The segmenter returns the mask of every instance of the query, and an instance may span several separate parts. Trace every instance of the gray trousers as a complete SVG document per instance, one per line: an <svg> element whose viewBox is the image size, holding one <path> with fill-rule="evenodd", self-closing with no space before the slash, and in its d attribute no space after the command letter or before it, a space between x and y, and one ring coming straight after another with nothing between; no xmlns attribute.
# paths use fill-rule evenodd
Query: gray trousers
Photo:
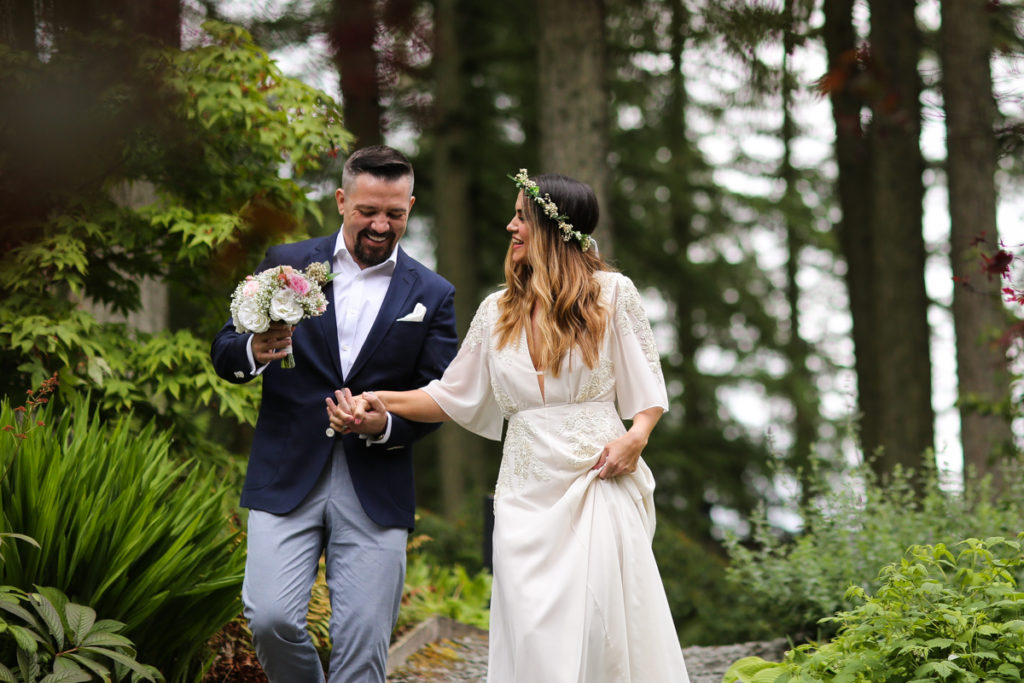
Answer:
<svg viewBox="0 0 1024 683"><path fill-rule="evenodd" d="M312 587L321 553L325 553L326 577L332 610L330 630L332 643L329 683L384 683L389 638L397 619L403 587L406 562L407 529L380 527L365 514L354 489L340 442L315 487L297 509L282 516L254 509L249 512L247 534L248 552L242 598L258 658L271 683L319 683L324 681L322 666L305 625Z"/></svg>

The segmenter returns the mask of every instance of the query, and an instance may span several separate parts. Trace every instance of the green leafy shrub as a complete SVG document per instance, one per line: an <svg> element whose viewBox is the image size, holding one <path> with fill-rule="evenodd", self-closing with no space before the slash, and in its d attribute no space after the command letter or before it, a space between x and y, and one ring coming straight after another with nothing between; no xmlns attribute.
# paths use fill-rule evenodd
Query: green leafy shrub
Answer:
<svg viewBox="0 0 1024 683"><path fill-rule="evenodd" d="M336 157L352 138L341 126L342 107L327 94L287 76L242 28L208 21L187 50L158 46L113 24L67 41L59 18L52 54L45 60L0 44L0 73L7 111L26 115L41 106L55 115L0 126L0 211L4 247L0 252L0 395L14 396L57 371L67 392L87 395L110 414L131 409L141 421L153 419L174 435L176 449L189 455L224 456L225 424L254 424L259 402L259 382L236 386L217 379L209 360L210 337L228 317L227 303L233 283L255 263L268 244L322 223L321 212L301 177L307 171L341 163ZM147 333L106 319L87 300L123 315L144 310L140 285L146 277L171 286L170 316L176 329ZM46 103L51 93L76 87L89 112L58 112ZM48 156L42 150L72 154L76 163L34 164L31 160Z"/></svg>
<svg viewBox="0 0 1024 683"><path fill-rule="evenodd" d="M734 617L724 616L722 622L743 624L734 641L790 636L796 640L827 637L834 626L820 620L852 605L845 596L851 584L869 592L878 586L878 568L896 559L911 545L944 543L949 545L967 537L1015 536L1024 526L1024 479L1016 471L1007 471L1002 491L994 491L983 481L962 492L948 492L939 487L939 475L933 469L922 474L924 492L915 491L910 473L897 472L883 482L865 465L848 474L846 481L828 488L822 483L817 494L800 511L805 526L794 538L783 536L769 526L763 515L754 520L753 540L749 547L732 537L726 542L731 561L727 573L731 594L743 597L718 608Z"/></svg>
<svg viewBox="0 0 1024 683"><path fill-rule="evenodd" d="M209 468L193 460L181 462L168 454L169 438L151 425L136 430L130 415L106 424L88 409L88 397L77 397L58 410L51 403L20 419L6 400L0 402L0 424L45 423L23 439L7 433L0 444L0 460L6 472L0 484L0 531L24 533L38 540L39 548L10 547L0 568L0 582L25 589L40 585L57 586L75 601L125 623L125 634L134 641L143 660L154 664L172 681L193 677L201 669L204 643L240 610L239 594L245 559L237 533L232 531L223 511L226 490Z"/></svg>
<svg viewBox="0 0 1024 683"><path fill-rule="evenodd" d="M489 608L492 578L489 572L483 570L471 576L461 564L451 566L434 563L428 556L412 551L409 556L402 602L396 632L401 632L435 614L448 617L459 622L487 629L489 625Z"/></svg>
<svg viewBox="0 0 1024 683"><path fill-rule="evenodd" d="M119 633L125 625L113 620L97 620L95 611L88 607L70 602L62 592L53 588L40 588L38 592L26 593L9 586L0 586L0 681L34 683L41 680L47 683L100 680L130 680L164 681L163 676L154 667L141 664L135 659L135 651L130 640Z"/></svg>
<svg viewBox="0 0 1024 683"><path fill-rule="evenodd" d="M880 573L880 587L873 597L855 585L847 596L860 604L829 619L840 625L835 639L823 645L803 644L790 651L783 662L776 664L752 657L734 663L723 678L724 683L787 683L883 681L887 683L923 683L930 681L1005 683L1020 681L1024 663L1024 594L1018 590L1016 577L1024 566L1020 542L997 537L985 540L969 539L955 545L956 556L943 544L911 547L901 561L887 566Z"/></svg>

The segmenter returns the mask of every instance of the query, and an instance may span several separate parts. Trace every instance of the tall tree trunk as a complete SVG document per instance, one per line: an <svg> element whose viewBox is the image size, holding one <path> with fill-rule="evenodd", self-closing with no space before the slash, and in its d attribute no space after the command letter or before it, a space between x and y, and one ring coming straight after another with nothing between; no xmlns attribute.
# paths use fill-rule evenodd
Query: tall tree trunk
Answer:
<svg viewBox="0 0 1024 683"><path fill-rule="evenodd" d="M1000 280L978 274L978 254L971 241L980 236L997 243L995 174L996 170L995 115L990 64L992 42L991 17L985 3L974 0L943 0L941 50L947 133L947 171L951 225L951 260L954 277L971 284L954 289L953 315L956 338L962 443L965 466L979 476L997 472L997 458L1013 440L1009 422L1005 417L982 412L977 409L1005 401L1009 384L1004 349L995 342L1006 322L1000 296Z"/></svg>
<svg viewBox="0 0 1024 683"><path fill-rule="evenodd" d="M462 64L463 59L458 38L458 0L437 0L435 28L436 42L433 58L435 77L435 147L434 156L435 228L438 271L456 286L455 306L460 339L464 337L477 305L476 243L469 214L470 203L467 126L460 120L466 105ZM445 517L454 521L462 511L469 478L475 484L482 484L481 453L479 438L453 424L447 424L439 432L440 477Z"/></svg>
<svg viewBox="0 0 1024 683"><path fill-rule="evenodd" d="M847 268L845 277L852 320L852 334L854 343L859 414L858 424L860 442L866 454L872 453L882 443L879 418L883 410L876 376L879 363L872 339L875 327L873 303L875 285L874 266L871 257L873 234L870 215L872 200L869 181L870 151L866 143L861 118L863 102L852 86L855 79L861 78L858 54L858 39L853 22L853 0L826 0L823 7L825 16L824 37L828 57L830 86L828 90L835 128L835 154L838 168L837 193L842 217L837 229L841 249Z"/></svg>
<svg viewBox="0 0 1024 683"><path fill-rule="evenodd" d="M603 254L610 255L613 235L608 215L608 91L606 81L606 45L604 24L605 12L603 0L538 0L536 5L539 30L538 43L538 69L541 171L570 175L591 185L603 210L595 235Z"/></svg>
<svg viewBox="0 0 1024 683"><path fill-rule="evenodd" d="M882 474L891 472L897 466L919 469L924 454L933 448L934 417L929 349L928 302L924 283L925 249L922 231L923 161L919 143L921 113L918 65L921 43L916 21L914 1L872 0L871 5L871 55L880 80L880 96L873 99L870 130L872 215L868 228L873 234L870 247L875 287L872 299L874 328L872 337L880 406L878 443L864 446L882 446L874 466Z"/></svg>
<svg viewBox="0 0 1024 683"><path fill-rule="evenodd" d="M333 10L328 31L336 68L340 77L345 126L356 138L355 144L359 147L381 144L383 140L377 56L373 47L378 23L373 0L333 0Z"/></svg>

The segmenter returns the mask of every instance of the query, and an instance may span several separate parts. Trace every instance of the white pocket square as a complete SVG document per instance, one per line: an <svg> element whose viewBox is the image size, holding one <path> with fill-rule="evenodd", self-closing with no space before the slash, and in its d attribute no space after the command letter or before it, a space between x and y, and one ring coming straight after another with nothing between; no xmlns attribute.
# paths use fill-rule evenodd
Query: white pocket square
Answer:
<svg viewBox="0 0 1024 683"><path fill-rule="evenodd" d="M423 304L418 302L411 313L397 319L396 322L422 322L426 313L426 308Z"/></svg>

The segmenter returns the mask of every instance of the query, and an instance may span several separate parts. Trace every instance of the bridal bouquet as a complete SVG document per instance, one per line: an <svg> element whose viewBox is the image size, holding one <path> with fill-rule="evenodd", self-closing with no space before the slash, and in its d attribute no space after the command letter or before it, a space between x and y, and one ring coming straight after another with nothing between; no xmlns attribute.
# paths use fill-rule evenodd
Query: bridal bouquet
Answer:
<svg viewBox="0 0 1024 683"><path fill-rule="evenodd" d="M281 322L294 326L304 319L319 316L326 311L327 301L321 287L333 278L327 262L309 264L302 272L287 265L277 266L247 277L237 285L231 298L230 311L236 331L240 333L261 333L269 329L272 322ZM282 368L295 368L294 355L289 347L288 355L282 362Z"/></svg>

